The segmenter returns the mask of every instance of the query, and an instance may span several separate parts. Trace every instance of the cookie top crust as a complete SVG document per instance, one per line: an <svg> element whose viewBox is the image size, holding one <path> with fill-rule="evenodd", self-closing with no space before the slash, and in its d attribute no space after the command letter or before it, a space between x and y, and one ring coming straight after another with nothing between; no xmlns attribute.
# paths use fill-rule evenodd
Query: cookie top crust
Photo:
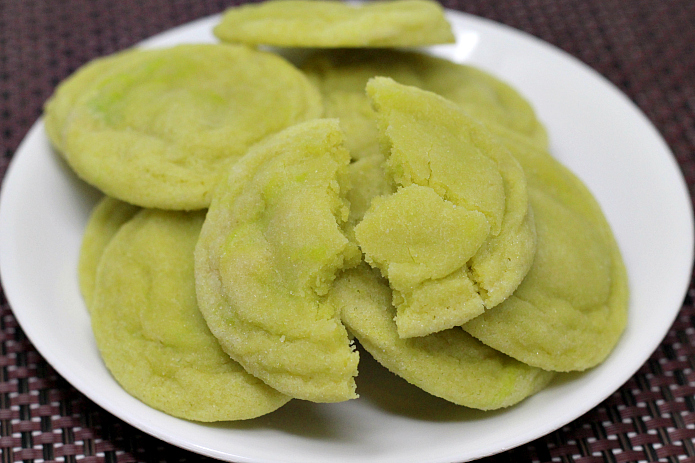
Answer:
<svg viewBox="0 0 695 463"><path fill-rule="evenodd" d="M427 0L405 0L366 2L361 4L336 1L288 0L270 1L233 7L225 11L220 22L214 29L214 33L221 41L257 45L268 45L280 47L311 47L324 48L347 47L412 47L455 42L455 37L440 4Z"/></svg>
<svg viewBox="0 0 695 463"><path fill-rule="evenodd" d="M132 49L89 63L61 84L45 106L47 132L54 145L80 177L108 195L139 206L165 209L188 210L202 209L209 205L213 189L230 166L254 143L295 123L321 116L322 106L319 93L302 73L282 57L241 46L217 44L188 44L167 48L146 50Z"/></svg>
<svg viewBox="0 0 695 463"><path fill-rule="evenodd" d="M141 208L110 197L105 196L97 204L92 211L85 228L82 240L78 264L78 279L81 293L87 309L90 310L94 289L97 269L103 253L108 244L124 224L128 222Z"/></svg>
<svg viewBox="0 0 695 463"><path fill-rule="evenodd" d="M494 309L463 325L465 330L486 344L526 363L549 370L564 371L585 370L603 361L615 346L626 326L629 298L628 277L617 242L599 204L581 180L548 153L512 140L506 142L527 173L530 201L533 208L538 238L537 253L530 270L513 295Z"/></svg>

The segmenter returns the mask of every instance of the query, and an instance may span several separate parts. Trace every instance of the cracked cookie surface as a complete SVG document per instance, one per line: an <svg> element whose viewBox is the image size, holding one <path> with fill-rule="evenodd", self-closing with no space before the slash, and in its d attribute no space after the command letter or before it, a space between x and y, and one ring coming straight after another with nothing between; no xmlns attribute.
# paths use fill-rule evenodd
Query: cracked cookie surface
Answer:
<svg viewBox="0 0 695 463"><path fill-rule="evenodd" d="M381 143L387 158L386 170L398 188L394 194L372 202L363 219L354 229L356 239L369 263L379 269L392 285L397 313L396 322L402 337L421 336L460 325L494 307L508 297L523 279L533 260L536 242L532 213L529 206L524 173L516 159L481 125L474 121L457 105L433 93L397 83L389 78L377 77L368 82L367 91L376 111ZM399 233L404 248L429 248L427 259L431 264L404 266L405 260L395 255L381 256L378 250L391 229L410 231ZM459 225L447 224L446 214L424 220L421 215L430 214L433 208L454 211ZM416 197L414 203L397 199L406 195ZM427 267L444 264L441 269L425 271ZM470 230L472 239L463 236L462 230Z"/></svg>

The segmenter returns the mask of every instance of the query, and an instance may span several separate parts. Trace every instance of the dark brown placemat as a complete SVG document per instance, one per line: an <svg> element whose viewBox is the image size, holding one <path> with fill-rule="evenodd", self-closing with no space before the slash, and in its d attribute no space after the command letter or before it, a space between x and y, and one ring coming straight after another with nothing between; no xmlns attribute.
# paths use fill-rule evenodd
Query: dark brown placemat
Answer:
<svg viewBox="0 0 695 463"><path fill-rule="evenodd" d="M567 51L597 70L625 92L657 127L673 151L692 193L695 186L695 2L691 0L445 0L447 7L489 18L531 33ZM221 11L234 2L181 0L0 0L0 178L23 137L41 113L42 104L59 81L89 59L120 50L156 33L200 17ZM695 311L692 286L678 317L662 344L635 376L595 409L559 430L526 445L484 460L490 462L521 461L582 463L644 461L695 462ZM210 460L171 446L134 429L96 406L57 375L25 337L2 293L0 303L0 449L3 463L19 461L189 462Z"/></svg>

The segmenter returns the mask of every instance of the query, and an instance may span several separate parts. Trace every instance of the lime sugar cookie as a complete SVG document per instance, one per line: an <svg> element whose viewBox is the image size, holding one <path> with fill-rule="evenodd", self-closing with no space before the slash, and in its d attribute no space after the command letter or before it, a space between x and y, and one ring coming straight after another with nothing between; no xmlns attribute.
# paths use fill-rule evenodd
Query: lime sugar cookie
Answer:
<svg viewBox="0 0 695 463"><path fill-rule="evenodd" d="M313 47L324 48L347 47L412 47L454 42L455 38L440 3L427 0L404 0L368 2L357 4L339 1L287 0L271 0L263 2L232 7L225 11L220 22L214 29L214 34L223 41L256 45L268 45L282 47Z"/></svg>
<svg viewBox="0 0 695 463"><path fill-rule="evenodd" d="M376 360L392 372L431 394L460 405L483 410L497 409L513 405L543 388L554 377L553 373L526 365L486 346L459 328L454 328L427 336L403 339L399 336L393 319L395 311L391 301L391 291L387 283L364 264L357 268L344 272L336 281L329 295L336 305L340 307L343 321L350 331Z"/></svg>
<svg viewBox="0 0 695 463"><path fill-rule="evenodd" d="M150 406L174 416L197 421L218 421L250 419L276 410L290 399L246 372L223 351L208 328L196 304L193 251L204 219L203 212L191 213L145 209L121 226L104 250L98 268L91 308L92 326L100 353L108 369L126 391Z"/></svg>
<svg viewBox="0 0 695 463"><path fill-rule="evenodd" d="M599 205L585 185L570 171L545 152L527 146L516 144L514 154L524 168L528 179L531 204L534 210L538 241L537 253L529 273L512 296L493 310L465 324L464 329L488 345L524 362L544 369L561 371L584 370L602 362L615 346L626 326L629 296L627 275L621 254L610 227Z"/></svg>
<svg viewBox="0 0 695 463"><path fill-rule="evenodd" d="M192 44L152 50L133 49L89 63L60 85L45 106L47 131L54 145L81 178L111 196L136 205L166 209L194 210L207 207L215 186L231 164L243 155L249 146L269 135L298 122L320 116L323 110L318 92L302 73L280 56L239 46L216 44Z"/></svg>
<svg viewBox="0 0 695 463"><path fill-rule="evenodd" d="M535 230L528 202L525 177L520 165L491 134L456 105L433 93L397 83L389 78L375 78L369 81L367 91L376 111L380 134L387 157L387 171L399 188L394 194L374 201L353 231L369 265L379 268L394 290L394 303L397 309L396 321L401 337L421 336L460 325L494 307L509 296L523 279L532 263L536 244Z"/></svg>
<svg viewBox="0 0 695 463"><path fill-rule="evenodd" d="M335 120L319 119L298 124L256 145L233 167L228 179L218 189L207 215L196 251L196 285L200 308L208 324L225 351L253 374L275 388L293 397L318 402L335 402L356 398L354 378L357 373L358 355L341 322L336 307L326 300L326 294L337 270L358 264L361 256L357 246L347 239L341 228L348 218L348 203L344 200L349 155L343 146L343 136Z"/></svg>

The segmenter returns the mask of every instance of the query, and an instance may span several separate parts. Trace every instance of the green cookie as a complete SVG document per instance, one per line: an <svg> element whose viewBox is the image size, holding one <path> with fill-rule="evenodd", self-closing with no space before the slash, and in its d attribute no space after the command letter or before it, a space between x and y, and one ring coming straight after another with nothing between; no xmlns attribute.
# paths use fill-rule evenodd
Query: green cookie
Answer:
<svg viewBox="0 0 695 463"><path fill-rule="evenodd" d="M189 44L170 48L146 50L133 49L89 63L60 85L45 107L47 132L56 147L79 176L108 195L143 207L190 210L206 208L209 204L213 189L231 164L244 154L249 146L269 135L298 122L320 116L322 109L319 93L303 74L281 57L240 46L213 44Z"/></svg>
<svg viewBox="0 0 695 463"><path fill-rule="evenodd" d="M196 281L199 304L209 326L225 350L249 371L273 387L293 397L319 402L335 402L354 398L358 358L335 307L326 301L325 295L338 269L356 265L360 258L359 249L346 238L341 229L348 217L348 206L344 198L349 159L337 121L320 119L299 124L284 131L255 146L234 166L228 179L218 190L210 207L196 251Z"/></svg>
<svg viewBox="0 0 695 463"><path fill-rule="evenodd" d="M589 191L577 177L545 152L522 145L510 143L515 149L513 153L524 168L528 179L529 195L534 212L538 241L536 257L528 274L512 296L494 309L467 323L463 328L486 344L524 362L544 369L562 371L583 370L596 365L605 359L617 342L626 325L629 295L627 275L618 246L600 207Z"/></svg>
<svg viewBox="0 0 695 463"><path fill-rule="evenodd" d="M330 293L330 298L341 310L343 322L366 350L380 363L392 372L429 393L457 404L479 409L488 410L511 406L543 388L553 377L553 373L526 365L488 347L458 328L451 329L423 337L404 339L399 337L393 318L395 312L391 302L391 292L387 283L365 265L341 274Z"/></svg>
<svg viewBox="0 0 695 463"><path fill-rule="evenodd" d="M440 4L434 1L422 0L404 0L367 2L360 5L339 1L298 0L270 1L254 4L249 4L230 8L224 13L220 22L214 29L214 34L223 41L256 45L260 44L282 47L315 47L319 48L348 47L412 47L454 42L455 38Z"/></svg>
<svg viewBox="0 0 695 463"><path fill-rule="evenodd" d="M107 367L127 392L152 407L174 416L197 421L239 420L252 418L274 411L290 399L246 372L222 350L203 319L196 302L193 252L204 218L204 212L190 213L146 209L138 213L120 228L105 249L98 267L91 312L92 325L98 348Z"/></svg>

